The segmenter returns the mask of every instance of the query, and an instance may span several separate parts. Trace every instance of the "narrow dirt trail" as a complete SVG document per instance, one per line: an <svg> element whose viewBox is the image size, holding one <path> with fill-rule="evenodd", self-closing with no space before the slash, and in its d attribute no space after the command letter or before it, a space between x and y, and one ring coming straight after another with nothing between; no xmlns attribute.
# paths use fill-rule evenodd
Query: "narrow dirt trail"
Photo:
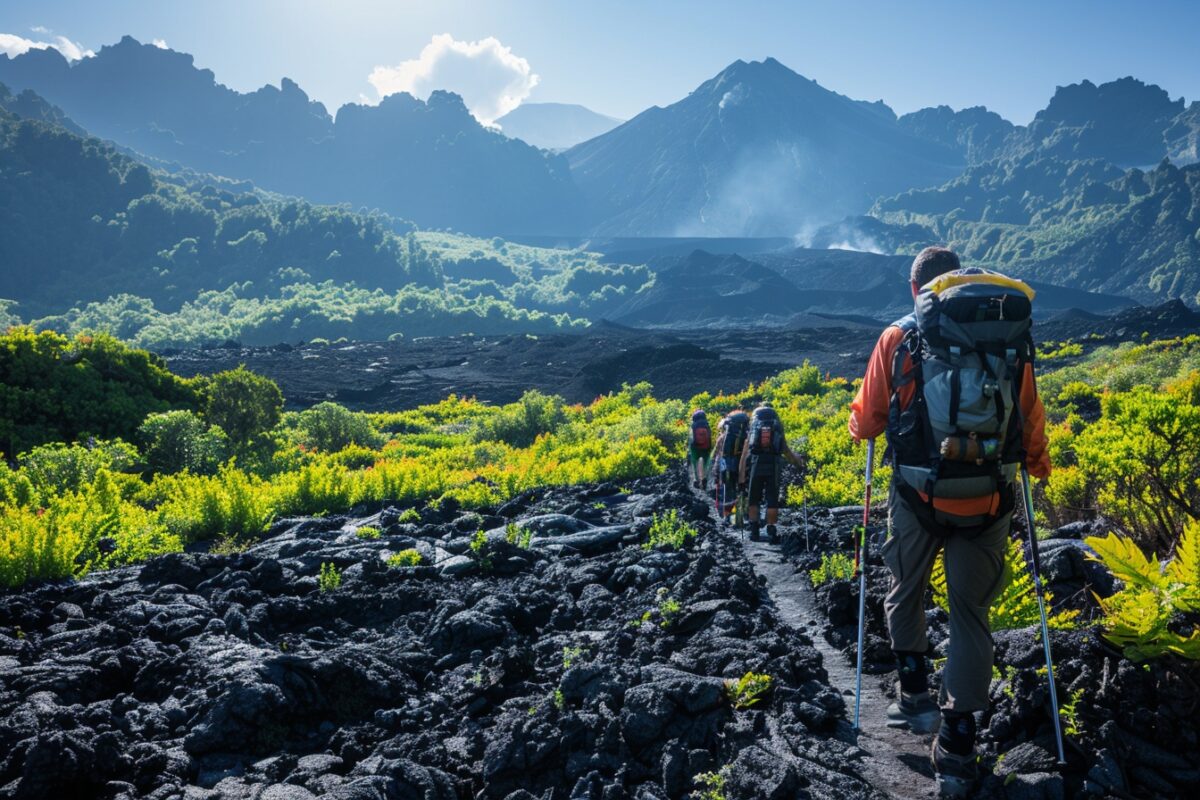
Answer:
<svg viewBox="0 0 1200 800"><path fill-rule="evenodd" d="M890 701L880 687L878 676L864 675L861 720L862 730L856 735L852 727L855 668L847 662L845 655L827 643L821 633L823 622L815 606L815 597L807 578L782 556L776 546L747 541L743 542L743 550L758 574L765 578L767 590L783 621L808 635L821 655L832 686L846 697L848 718L838 724L838 737L849 742L854 742L863 750L860 775L878 790L890 797L910 799L936 798L933 776L929 763L930 736L886 727L886 709Z"/></svg>

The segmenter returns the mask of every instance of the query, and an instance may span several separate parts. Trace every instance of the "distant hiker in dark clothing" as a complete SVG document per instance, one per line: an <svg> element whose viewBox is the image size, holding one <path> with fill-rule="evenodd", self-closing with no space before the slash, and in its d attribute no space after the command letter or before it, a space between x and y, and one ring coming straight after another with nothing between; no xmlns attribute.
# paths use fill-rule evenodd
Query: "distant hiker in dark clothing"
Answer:
<svg viewBox="0 0 1200 800"><path fill-rule="evenodd" d="M948 249L931 247L921 251L912 264L911 285L916 311L887 328L878 341L851 411L849 430L856 442L887 433L889 463L894 467L888 500L889 536L880 553L893 575L884 608L899 674L898 699L888 710L889 725L905 726L917 732L939 731L931 755L942 796L965 796L977 777L974 713L988 708L994 648L989 627L989 608L1001 589L1014 504L1014 479L1022 463L1039 479L1050 475L1043 407L1036 390L1030 333L1032 290L1020 281L980 269L961 269L957 255ZM928 695L926 656L929 652L924 601L934 559L943 552L949 599L949 643L938 703Z"/></svg>
<svg viewBox="0 0 1200 800"><path fill-rule="evenodd" d="M754 410L750 423L747 443L743 450L739 467L739 486L746 486L748 490L748 515L750 522L750 537L752 541L760 541L760 525L759 506L766 504L767 530L769 541L773 544L778 544L777 524L783 464L780 459L785 458L798 468L803 469L803 461L791 451L786 442L782 423L774 410L767 402Z"/></svg>
<svg viewBox="0 0 1200 800"><path fill-rule="evenodd" d="M718 425L719 434L714 447L718 478L724 496L719 498L721 516L728 525L730 515L738 500L739 467L749 428L750 418L748 413L740 409L736 409L726 415Z"/></svg>
<svg viewBox="0 0 1200 800"><path fill-rule="evenodd" d="M705 412L701 409L697 409L692 412L687 448L689 471L693 476L693 487L700 488L705 486L712 446L711 430Z"/></svg>

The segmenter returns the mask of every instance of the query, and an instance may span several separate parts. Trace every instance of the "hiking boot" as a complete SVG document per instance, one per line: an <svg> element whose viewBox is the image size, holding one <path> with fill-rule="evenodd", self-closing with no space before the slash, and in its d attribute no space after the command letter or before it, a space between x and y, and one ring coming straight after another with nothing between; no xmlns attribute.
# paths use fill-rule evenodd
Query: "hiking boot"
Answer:
<svg viewBox="0 0 1200 800"><path fill-rule="evenodd" d="M701 485L699 479L694 479L693 482L693 487L696 488L700 488Z"/></svg>
<svg viewBox="0 0 1200 800"><path fill-rule="evenodd" d="M952 753L943 748L938 737L935 737L931 748L931 759L940 798L958 798L967 797L978 779L977 754L973 751L966 755L960 755Z"/></svg>
<svg viewBox="0 0 1200 800"><path fill-rule="evenodd" d="M888 707L887 714L889 727L902 728L906 727L916 733L926 734L934 732L938 727L941 720L940 709L927 692L908 694L901 690L899 700Z"/></svg>
<svg viewBox="0 0 1200 800"><path fill-rule="evenodd" d="M756 523L751 523L749 537L750 541L755 542L759 542L763 539L760 534L760 526Z"/></svg>
<svg viewBox="0 0 1200 800"><path fill-rule="evenodd" d="M768 525L767 527L768 539L769 543L773 545L779 545L781 541L775 525Z"/></svg>

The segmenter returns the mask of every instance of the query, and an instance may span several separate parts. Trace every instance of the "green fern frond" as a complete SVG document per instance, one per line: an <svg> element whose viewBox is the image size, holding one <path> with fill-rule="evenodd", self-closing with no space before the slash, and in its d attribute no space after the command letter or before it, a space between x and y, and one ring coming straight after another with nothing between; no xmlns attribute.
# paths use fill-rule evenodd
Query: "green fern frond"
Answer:
<svg viewBox="0 0 1200 800"><path fill-rule="evenodd" d="M1095 551L1097 556L1087 556L1105 564L1113 575L1129 585L1143 586L1147 588L1165 588L1167 581L1163 575L1161 565L1156 558L1147 558L1140 548L1130 539L1111 533L1106 537L1087 537L1084 542Z"/></svg>

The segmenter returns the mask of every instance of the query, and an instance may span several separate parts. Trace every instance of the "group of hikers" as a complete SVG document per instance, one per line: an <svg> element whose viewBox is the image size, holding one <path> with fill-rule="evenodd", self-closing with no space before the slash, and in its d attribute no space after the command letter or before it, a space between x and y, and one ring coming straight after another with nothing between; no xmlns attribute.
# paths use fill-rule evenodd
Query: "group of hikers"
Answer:
<svg viewBox="0 0 1200 800"><path fill-rule="evenodd" d="M766 509L767 537L771 544L780 544L777 528L784 458L803 471L803 460L788 447L783 426L777 413L767 401L756 407L748 404L747 409L736 409L725 415L718 424L718 434L714 444L706 412L700 408L693 411L687 446L689 469L695 488L707 489L710 459L716 460L713 473L717 507L724 523L728 525L741 499L745 497L751 541L762 539L760 510L763 505Z"/></svg>
<svg viewBox="0 0 1200 800"><path fill-rule="evenodd" d="M879 554L892 575L884 609L898 673L895 702L887 710L888 725L934 734L930 756L941 796L966 797L977 779L976 714L987 709L994 657L988 610L1005 585L1005 559L1016 501L1018 471L1043 480L1050 474L1043 406L1036 389L1031 332L1033 290L1021 282L988 270L961 267L958 256L948 248L928 247L915 257L909 278L915 311L886 327L874 348L850 412L849 432L856 444L886 436L885 462L893 468L887 503L888 532ZM751 539L760 539L760 506L765 504L768 540L778 543L777 523L783 459L800 467L803 460L789 449L778 414L765 402L752 410L736 410L721 419L715 444L703 410L694 411L688 445L689 470L697 487L704 487L711 455L718 487L735 488L718 506L726 522L737 497L747 495ZM949 608L949 641L937 699L929 694L927 658L931 655L924 600L938 552L943 553ZM1036 573L1036 542L1031 542Z"/></svg>

